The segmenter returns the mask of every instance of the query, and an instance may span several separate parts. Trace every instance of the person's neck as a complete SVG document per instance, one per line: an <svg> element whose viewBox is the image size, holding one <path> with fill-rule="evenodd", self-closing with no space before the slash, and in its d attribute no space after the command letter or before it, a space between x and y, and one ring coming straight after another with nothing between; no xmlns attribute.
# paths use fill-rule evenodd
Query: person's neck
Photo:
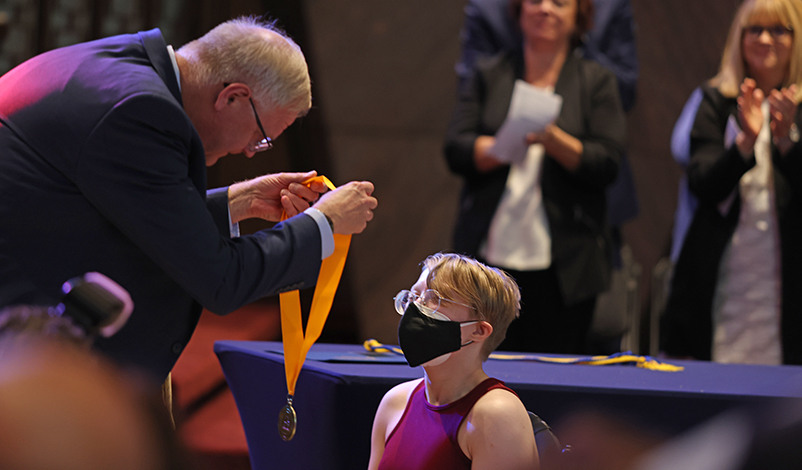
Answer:
<svg viewBox="0 0 802 470"><path fill-rule="evenodd" d="M524 42L524 63L525 65L524 76L525 81L535 86L546 88L547 87L553 87L556 83L562 68L567 58L570 48L568 44L563 44L536 42Z"/></svg>
<svg viewBox="0 0 802 470"><path fill-rule="evenodd" d="M425 370L424 381L427 401L433 405L444 405L452 403L465 396L480 383L488 378L487 374L483 371L480 360L478 365L474 362L467 364L448 363L455 358L451 357L446 363L439 366L432 367Z"/></svg>
<svg viewBox="0 0 802 470"><path fill-rule="evenodd" d="M198 72L199 66L189 62L194 59L190 55L189 59L183 55L181 50L175 51L176 61L179 71L181 92L185 109L187 106L187 102L201 100L205 103L216 98L218 93L222 90L222 84L205 84L200 82Z"/></svg>
<svg viewBox="0 0 802 470"><path fill-rule="evenodd" d="M207 111L214 103L216 96L216 88L212 85L203 85L199 83L191 65L187 59L181 55L180 51L176 51L176 60L179 70L182 102L185 111L192 121L197 130L203 130L207 127L213 125L213 123L207 122L209 113Z"/></svg>
<svg viewBox="0 0 802 470"><path fill-rule="evenodd" d="M182 101L184 97L183 91L186 87L191 86L189 78L191 78L191 74L190 67L188 62L181 54L177 49L175 52L175 57L179 72L180 89L182 90Z"/></svg>

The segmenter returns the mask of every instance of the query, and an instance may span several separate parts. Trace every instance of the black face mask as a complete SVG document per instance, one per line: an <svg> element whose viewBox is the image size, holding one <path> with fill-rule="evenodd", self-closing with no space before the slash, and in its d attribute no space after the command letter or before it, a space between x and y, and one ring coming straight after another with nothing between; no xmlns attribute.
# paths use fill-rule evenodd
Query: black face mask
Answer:
<svg viewBox="0 0 802 470"><path fill-rule="evenodd" d="M423 314L415 302L410 302L399 323L398 332L399 343L408 363L413 368L458 350L462 347L471 343L461 344L461 325L471 323L475 323L479 320L474 320L462 322L456 321L435 319ZM439 316L446 317L439 313L435 313ZM438 363L443 362L448 356Z"/></svg>

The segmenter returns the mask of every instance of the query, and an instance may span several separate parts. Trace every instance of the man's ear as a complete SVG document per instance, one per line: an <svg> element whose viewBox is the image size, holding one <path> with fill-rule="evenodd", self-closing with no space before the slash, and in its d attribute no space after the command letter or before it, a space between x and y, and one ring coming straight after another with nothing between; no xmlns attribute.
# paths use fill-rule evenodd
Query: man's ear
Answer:
<svg viewBox="0 0 802 470"><path fill-rule="evenodd" d="M226 106L234 103L239 98L247 99L251 97L251 90L246 84L235 82L236 83L225 84L226 86L219 92L215 101L215 110L219 111L223 110Z"/></svg>

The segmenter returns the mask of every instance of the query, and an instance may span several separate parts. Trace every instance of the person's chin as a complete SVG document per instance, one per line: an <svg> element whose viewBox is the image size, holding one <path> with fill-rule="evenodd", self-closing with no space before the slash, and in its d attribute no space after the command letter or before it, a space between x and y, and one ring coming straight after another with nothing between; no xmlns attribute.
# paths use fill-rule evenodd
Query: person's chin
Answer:
<svg viewBox="0 0 802 470"><path fill-rule="evenodd" d="M207 154L205 158L207 167L213 166L216 162L217 163L222 156L220 155L211 155Z"/></svg>

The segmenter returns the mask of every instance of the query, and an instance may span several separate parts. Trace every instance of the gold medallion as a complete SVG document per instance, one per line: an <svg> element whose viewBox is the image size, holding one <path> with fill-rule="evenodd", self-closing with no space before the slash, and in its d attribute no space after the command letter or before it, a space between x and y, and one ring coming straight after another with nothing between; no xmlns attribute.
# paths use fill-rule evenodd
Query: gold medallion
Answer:
<svg viewBox="0 0 802 470"><path fill-rule="evenodd" d="M281 410L279 414L278 425L278 432L283 441L289 441L295 436L297 421L296 413L292 405L292 398L288 397L286 405Z"/></svg>

